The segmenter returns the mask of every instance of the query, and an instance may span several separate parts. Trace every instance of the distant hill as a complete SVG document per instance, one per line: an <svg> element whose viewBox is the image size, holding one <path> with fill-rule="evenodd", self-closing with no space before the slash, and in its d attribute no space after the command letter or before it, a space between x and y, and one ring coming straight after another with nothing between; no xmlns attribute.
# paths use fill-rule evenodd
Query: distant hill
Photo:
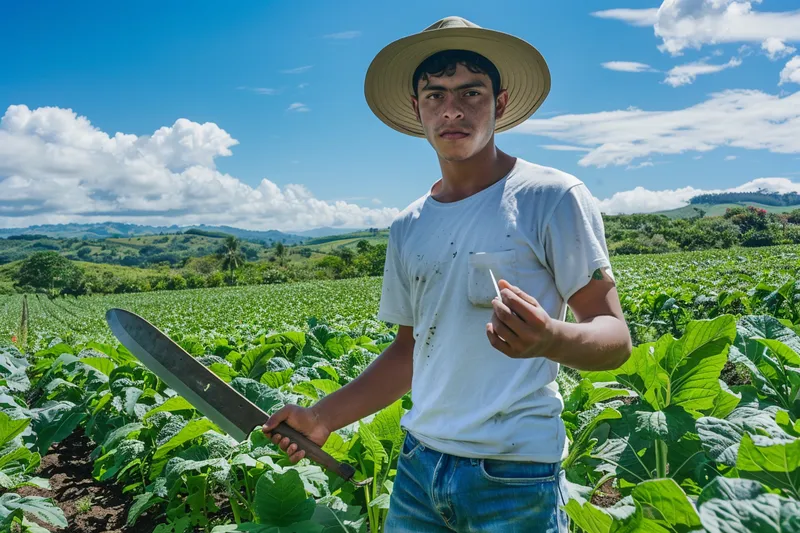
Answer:
<svg viewBox="0 0 800 533"><path fill-rule="evenodd" d="M203 224L191 226L153 226L111 222L106 223L37 225L24 228L18 228L0 229L0 238L16 235L42 235L53 238L102 239L112 237L133 237L149 235L173 234L191 229L198 229L211 232L220 232L236 236L241 239L252 241L263 241L267 243L281 241L288 245L297 244L305 241L308 237L285 233L275 230L258 231L236 228L228 226L212 226Z"/></svg>
<svg viewBox="0 0 800 533"><path fill-rule="evenodd" d="M672 219L685 218L692 218L697 216L701 210L706 217L717 216L723 216L727 208L740 207L751 205L758 208L763 208L769 212L780 213L789 212L796 209L800 209L800 205L788 206L774 206L751 202L743 202L739 203L731 203L709 204L697 203L674 209L655 212L652 214L657 214L664 215Z"/></svg>
<svg viewBox="0 0 800 533"><path fill-rule="evenodd" d="M694 197L690 200L690 204L708 204L712 205L727 204L759 204L778 207L785 206L794 206L800 208L800 195L796 192L782 193L770 192L764 189L761 189L755 192L733 192L702 194Z"/></svg>
<svg viewBox="0 0 800 533"><path fill-rule="evenodd" d="M365 231L365 228L342 228L323 227L301 232L297 232L296 235L312 238L327 237L337 235L341 235Z"/></svg>

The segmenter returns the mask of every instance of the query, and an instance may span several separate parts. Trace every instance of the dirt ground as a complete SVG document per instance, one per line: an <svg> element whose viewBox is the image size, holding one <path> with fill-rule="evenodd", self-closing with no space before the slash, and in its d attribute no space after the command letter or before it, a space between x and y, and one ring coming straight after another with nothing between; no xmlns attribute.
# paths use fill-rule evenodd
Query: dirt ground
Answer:
<svg viewBox="0 0 800 533"><path fill-rule="evenodd" d="M63 441L52 446L47 455L43 457L38 475L50 480L51 490L45 490L35 487L24 487L16 491L23 496L33 495L52 498L65 514L68 524L67 529L58 529L28 516L28 519L53 532L70 533L117 533L152 532L159 522L147 514L142 515L133 527L125 527L128 509L132 502L132 496L121 492L122 487L112 482L100 483L92 479L93 463L89 456L93 449L92 443L79 429Z"/></svg>

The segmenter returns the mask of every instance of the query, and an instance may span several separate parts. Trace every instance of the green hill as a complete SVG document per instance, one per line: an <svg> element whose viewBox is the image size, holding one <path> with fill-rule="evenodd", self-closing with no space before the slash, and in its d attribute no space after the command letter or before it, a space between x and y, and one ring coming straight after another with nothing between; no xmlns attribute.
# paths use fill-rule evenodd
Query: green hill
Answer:
<svg viewBox="0 0 800 533"><path fill-rule="evenodd" d="M680 208L655 212L654 214L662 214L672 219L697 217L701 209L704 213L704 216L708 217L715 216L722 216L727 208L740 207L751 205L755 207L765 209L769 212L776 213L781 213L790 212L800 208L800 206L795 205L791 206L776 206L768 205L752 202L738 202L736 203L706 204L690 204Z"/></svg>

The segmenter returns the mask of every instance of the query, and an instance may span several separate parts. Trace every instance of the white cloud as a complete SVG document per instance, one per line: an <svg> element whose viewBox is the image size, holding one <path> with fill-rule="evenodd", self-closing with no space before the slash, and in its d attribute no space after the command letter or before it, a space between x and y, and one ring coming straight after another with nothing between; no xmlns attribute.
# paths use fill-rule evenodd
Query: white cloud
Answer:
<svg viewBox="0 0 800 533"><path fill-rule="evenodd" d="M612 61L603 63L602 66L607 69L616 71L636 73L647 72L657 72L657 70L646 64L637 62L617 61Z"/></svg>
<svg viewBox="0 0 800 533"><path fill-rule="evenodd" d="M794 56L787 64L780 74L780 80L779 85L782 85L786 83L795 83L800 84L800 56Z"/></svg>
<svg viewBox="0 0 800 533"><path fill-rule="evenodd" d="M322 37L329 39L344 40L356 38L361 35L361 31L343 31L345 32L334 33L325 35Z"/></svg>
<svg viewBox="0 0 800 533"><path fill-rule="evenodd" d="M297 67L295 68L281 71L282 73L289 74L299 74L307 72L314 66L312 65L309 65L305 66Z"/></svg>
<svg viewBox="0 0 800 533"><path fill-rule="evenodd" d="M639 213L646 213L683 207L687 205L692 197L702 194L729 192L744 192L757 191L761 189L779 193L800 192L800 184L783 177L766 177L752 180L740 186L726 189L700 189L689 186L675 189L655 190L650 190L640 186L632 190L617 192L610 197L602 200L595 198L601 211L608 214Z"/></svg>
<svg viewBox="0 0 800 533"><path fill-rule="evenodd" d="M298 103L292 103L287 109L287 111L296 112L306 112L310 111L310 108L305 105L305 104L297 102Z"/></svg>
<svg viewBox="0 0 800 533"><path fill-rule="evenodd" d="M725 157L725 160L728 161L736 160L737 158L738 157L734 155L730 155Z"/></svg>
<svg viewBox="0 0 800 533"><path fill-rule="evenodd" d="M509 132L542 136L590 149L579 161L580 166L605 167L611 165L628 165L634 160L646 158L656 154L704 153L719 147L734 147L755 150L768 150L774 153L800 154L800 91L784 96L774 95L755 90L728 90L711 94L707 100L685 109L648 111L636 108L583 114L569 114L543 119L531 118Z"/></svg>
<svg viewBox="0 0 800 533"><path fill-rule="evenodd" d="M787 46L782 40L772 37L765 40L762 44L762 49L771 60L775 60L781 57L790 55L796 51L795 47Z"/></svg>
<svg viewBox="0 0 800 533"><path fill-rule="evenodd" d="M278 90L271 88L263 88L251 87L241 86L237 88L240 90L247 90L253 92L257 94L266 95L276 95L280 92Z"/></svg>
<svg viewBox="0 0 800 533"><path fill-rule="evenodd" d="M148 135L117 133L110 135L93 126L88 119L68 109L44 107L31 110L25 105L11 105L0 120L0 227L15 227L48 223L122 221L146 224L226 224L253 229L276 229L296 231L323 226L386 227L399 211L392 208L368 208L345 202L327 202L317 199L304 185L290 184L281 187L264 178L254 187L216 169L215 158L232 155L231 148L239 142L214 123L199 124L183 118Z"/></svg>
<svg viewBox="0 0 800 533"><path fill-rule="evenodd" d="M621 20L635 26L641 26L643 27L655 25L658 15L658 8L640 9L632 9L620 8L593 12L594 16L602 18Z"/></svg>
<svg viewBox="0 0 800 533"><path fill-rule="evenodd" d="M661 38L663 43L659 48L674 55L680 55L685 48L693 48L700 49L703 45L739 42L763 43L769 39L776 39L782 42L791 41L800 41L800 10L779 12L766 12L753 10L754 4L760 4L762 0L664 0L659 9L615 9L596 12L595 16L619 20L635 26L653 26L657 37Z"/></svg>
<svg viewBox="0 0 800 533"><path fill-rule="evenodd" d="M731 58L730 62L723 64L708 64L705 59L699 61L673 67L667 74L664 83L676 87L693 83L697 76L717 73L730 68L741 66L742 62L739 58Z"/></svg>
<svg viewBox="0 0 800 533"><path fill-rule="evenodd" d="M584 147L567 145L566 145L540 145L542 148L553 151L573 151L588 152L592 149Z"/></svg>
<svg viewBox="0 0 800 533"><path fill-rule="evenodd" d="M634 165L629 165L625 168L628 170L634 170L647 167L653 167L654 163L650 161L644 161L644 162Z"/></svg>

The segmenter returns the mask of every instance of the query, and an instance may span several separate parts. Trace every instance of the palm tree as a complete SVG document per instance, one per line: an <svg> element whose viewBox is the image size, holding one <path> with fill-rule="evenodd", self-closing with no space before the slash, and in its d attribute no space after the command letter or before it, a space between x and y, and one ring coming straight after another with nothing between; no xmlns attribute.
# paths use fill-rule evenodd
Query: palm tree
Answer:
<svg viewBox="0 0 800 533"><path fill-rule="evenodd" d="M229 270L229 275L232 285L235 281L234 276L234 270L242 265L245 261L245 257L240 248L240 240L234 236L227 236L217 255L223 260L222 267Z"/></svg>
<svg viewBox="0 0 800 533"><path fill-rule="evenodd" d="M281 242L277 242L275 245L275 254L278 259L281 266L284 266L286 251L284 244Z"/></svg>

